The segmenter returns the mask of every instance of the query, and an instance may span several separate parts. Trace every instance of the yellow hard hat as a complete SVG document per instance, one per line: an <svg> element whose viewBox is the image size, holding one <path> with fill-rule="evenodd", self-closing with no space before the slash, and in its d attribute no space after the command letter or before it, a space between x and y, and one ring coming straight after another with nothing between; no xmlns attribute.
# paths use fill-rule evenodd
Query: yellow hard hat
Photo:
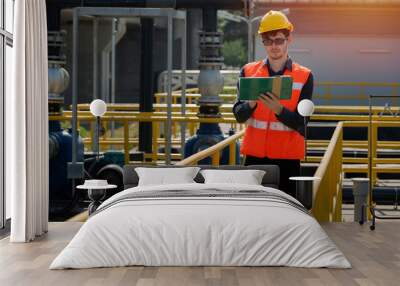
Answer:
<svg viewBox="0 0 400 286"><path fill-rule="evenodd" d="M276 11L272 10L270 11L264 15L260 22L258 33L259 34L260 34L271 31L283 29L286 29L292 32L294 28L292 24L289 21L285 14L279 11Z"/></svg>

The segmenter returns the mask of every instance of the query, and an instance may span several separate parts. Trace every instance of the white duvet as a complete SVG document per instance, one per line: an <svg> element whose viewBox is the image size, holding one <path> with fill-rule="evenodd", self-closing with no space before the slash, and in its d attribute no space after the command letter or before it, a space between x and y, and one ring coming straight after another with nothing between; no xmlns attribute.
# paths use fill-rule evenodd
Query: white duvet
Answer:
<svg viewBox="0 0 400 286"><path fill-rule="evenodd" d="M50 269L104 267L136 265L155 266L278 266L351 268L350 264L313 217L290 205L254 198L186 198L159 198L134 201L125 201L115 204L93 216L86 222L68 245L51 264ZM292 198L278 190L259 186L224 184L182 184L131 188L115 195L102 204L99 208L131 192L178 190L203 190L210 188L229 191L246 189L266 191Z"/></svg>

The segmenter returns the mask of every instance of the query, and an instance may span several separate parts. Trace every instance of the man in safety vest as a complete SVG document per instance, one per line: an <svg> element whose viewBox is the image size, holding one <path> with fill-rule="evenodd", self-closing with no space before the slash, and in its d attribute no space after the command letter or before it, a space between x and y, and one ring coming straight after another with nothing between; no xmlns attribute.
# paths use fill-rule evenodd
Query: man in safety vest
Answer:
<svg viewBox="0 0 400 286"><path fill-rule="evenodd" d="M304 99L311 99L313 91L313 76L310 70L292 61L288 54L288 47L292 40L293 26L282 12L276 11L269 11L261 20L258 32L264 45L267 57L262 60L246 64L240 71L240 77L263 77L283 75L290 75L293 79L293 86L291 100L281 100L273 93L260 94L258 101L243 101L238 99L233 108L233 112L239 124L246 121L247 125L240 152L245 155L245 165L273 164L280 166L280 189L295 197L295 185L288 177L300 175L300 160L304 158L305 153L304 132L304 118L297 112L297 104Z"/></svg>

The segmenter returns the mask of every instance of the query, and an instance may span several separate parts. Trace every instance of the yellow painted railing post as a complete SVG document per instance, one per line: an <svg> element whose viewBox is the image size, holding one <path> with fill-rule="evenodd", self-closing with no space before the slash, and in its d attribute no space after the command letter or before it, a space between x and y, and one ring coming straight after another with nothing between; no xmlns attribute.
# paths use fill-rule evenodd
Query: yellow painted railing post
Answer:
<svg viewBox="0 0 400 286"><path fill-rule="evenodd" d="M220 152L218 151L214 153L213 153L211 157L212 157L212 165L214 166L218 166L220 161Z"/></svg>
<svg viewBox="0 0 400 286"><path fill-rule="evenodd" d="M177 126L175 121L172 121L172 128L171 137L173 138L177 138Z"/></svg>
<svg viewBox="0 0 400 286"><path fill-rule="evenodd" d="M194 122L190 122L189 125L189 132L190 136L194 136L195 132L195 124Z"/></svg>
<svg viewBox="0 0 400 286"><path fill-rule="evenodd" d="M232 142L229 146L229 165L235 165L236 163L236 142Z"/></svg>
<svg viewBox="0 0 400 286"><path fill-rule="evenodd" d="M329 221L332 221L333 213L333 202L334 184L334 176L333 172L335 171L334 168L334 155L336 154L333 154L333 157L332 157L330 166L328 166L328 181L329 181L328 185L329 195L328 193L329 209Z"/></svg>
<svg viewBox="0 0 400 286"><path fill-rule="evenodd" d="M372 180L372 185L373 187L376 183L377 179L376 165L377 166L376 162L377 156L377 150L378 132L378 124L377 122L373 122L372 125L372 155L372 172L371 176Z"/></svg>
<svg viewBox="0 0 400 286"><path fill-rule="evenodd" d="M167 130L167 126L166 122L162 122L165 124L163 124L164 134L164 146L166 147L167 145L167 134L168 134ZM165 150L164 152L164 156L166 153L166 148L163 149ZM158 150L155 151L158 153ZM171 135L172 137L172 134Z"/></svg>
<svg viewBox="0 0 400 286"><path fill-rule="evenodd" d="M152 128L152 159L153 163L156 163L158 159L158 145L159 129L159 125L162 123L159 121L153 121Z"/></svg>
<svg viewBox="0 0 400 286"><path fill-rule="evenodd" d="M130 160L129 147L129 124L128 120L124 120L124 156L125 164L128 164Z"/></svg>
<svg viewBox="0 0 400 286"><path fill-rule="evenodd" d="M368 168L368 177L371 178L371 188L373 189L376 183L377 179L377 173L376 166L377 155L378 135L377 137L378 129L378 122L372 122L372 128L371 132L368 128L368 139L371 140L371 150L368 150L369 154L372 158L371 163L372 164L371 168ZM367 212L368 220L372 220L372 216L370 212L369 211ZM372 199L368 194L368 200L369 204L373 204ZM371 174L370 172L369 170L371 170ZM367 163L370 164L370 162Z"/></svg>
<svg viewBox="0 0 400 286"><path fill-rule="evenodd" d="M331 171L332 177L331 183L332 185L332 192L331 196L332 206L332 221L336 221L336 217L337 215L336 211L337 207L337 197L336 197L338 189L337 188L339 178L338 175L338 166L337 168L338 160L338 152L337 152L339 144L340 139L339 139L335 149L334 154Z"/></svg>
<svg viewBox="0 0 400 286"><path fill-rule="evenodd" d="M339 180L340 178L338 173L341 169L341 157L342 155L341 144L343 136L343 123L339 122L336 128L326 151L317 170L316 171L314 176L319 177L321 181L315 181L313 184L313 199L314 197L312 212L315 218L319 221L332 221L341 218L341 201L337 198L334 197L339 195L338 186Z"/></svg>
<svg viewBox="0 0 400 286"><path fill-rule="evenodd" d="M334 221L339 222L343 221L342 220L342 163L343 159L342 157L343 135L343 131L342 131L337 144L335 152L336 153L334 157L337 160L334 160L335 168L334 175L335 173L334 187L335 185L335 200L336 204L334 210Z"/></svg>

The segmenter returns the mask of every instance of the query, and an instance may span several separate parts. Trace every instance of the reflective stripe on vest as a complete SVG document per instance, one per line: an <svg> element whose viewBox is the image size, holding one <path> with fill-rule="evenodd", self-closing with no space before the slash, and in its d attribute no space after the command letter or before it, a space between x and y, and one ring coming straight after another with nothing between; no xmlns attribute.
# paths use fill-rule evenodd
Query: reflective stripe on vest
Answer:
<svg viewBox="0 0 400 286"><path fill-rule="evenodd" d="M284 124L280 122L270 122L269 127L270 130L281 131L294 131L294 130Z"/></svg>
<svg viewBox="0 0 400 286"><path fill-rule="evenodd" d="M267 121L263 121L252 118L249 118L246 123L250 126L251 126L257 129L261 129L266 130L268 127L268 123Z"/></svg>
<svg viewBox="0 0 400 286"><path fill-rule="evenodd" d="M301 90L304 84L300 82L293 82L293 84L292 89L295 90Z"/></svg>
<svg viewBox="0 0 400 286"><path fill-rule="evenodd" d="M271 122L259 120L253 118L249 118L246 123L250 126L254 128L259 129L265 130L269 128L270 130L279 131L294 131L293 129L287 126L281 122Z"/></svg>

